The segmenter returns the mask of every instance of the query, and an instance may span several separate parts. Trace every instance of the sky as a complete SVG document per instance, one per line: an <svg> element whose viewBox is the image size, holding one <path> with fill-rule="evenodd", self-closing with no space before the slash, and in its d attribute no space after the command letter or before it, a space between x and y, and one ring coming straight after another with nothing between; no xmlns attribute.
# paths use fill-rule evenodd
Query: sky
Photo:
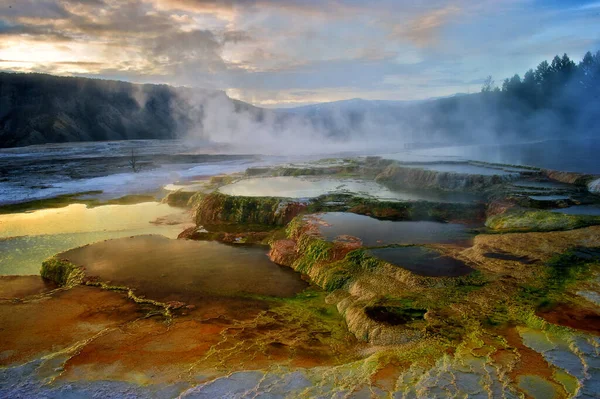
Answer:
<svg viewBox="0 0 600 399"><path fill-rule="evenodd" d="M486 76L492 75L498 84L505 78L535 67L539 62L565 52L578 62L586 51L600 51L600 1L516 0L430 0L426 1L404 0L359 1L354 0L85 0L0 0L0 71L35 72L123 80L139 83L158 83L225 90L229 96L264 107L285 107L355 98L390 100L413 100L479 91Z"/></svg>

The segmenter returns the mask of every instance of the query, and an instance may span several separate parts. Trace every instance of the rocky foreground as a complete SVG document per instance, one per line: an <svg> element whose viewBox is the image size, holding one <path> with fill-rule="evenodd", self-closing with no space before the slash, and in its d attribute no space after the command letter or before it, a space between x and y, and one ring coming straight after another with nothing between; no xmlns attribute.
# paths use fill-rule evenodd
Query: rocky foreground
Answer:
<svg viewBox="0 0 600 399"><path fill-rule="evenodd" d="M593 191L597 177L522 167L476 163L406 163L369 157L266 168L191 183L166 197L166 202L191 208L196 226L183 231L177 241L149 235L111 240L67 251L43 262L41 277L0 277L0 396L75 396L101 392L102 397L384 397L595 398L600 392L600 199Z"/></svg>

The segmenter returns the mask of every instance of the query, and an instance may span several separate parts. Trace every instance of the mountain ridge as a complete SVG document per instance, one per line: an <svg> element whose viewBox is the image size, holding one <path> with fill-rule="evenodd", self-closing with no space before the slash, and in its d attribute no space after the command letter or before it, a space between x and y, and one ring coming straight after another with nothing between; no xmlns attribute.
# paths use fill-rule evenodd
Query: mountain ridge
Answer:
<svg viewBox="0 0 600 399"><path fill-rule="evenodd" d="M249 104L229 98L224 91L171 86L162 84L136 84L123 81L59 76L33 73L29 74L0 72L0 147L14 147L34 144L91 141L145 139L173 139L185 136L188 131L202 127L205 106L208 101L219 101L227 104L236 112L250 112L259 118L262 110Z"/></svg>

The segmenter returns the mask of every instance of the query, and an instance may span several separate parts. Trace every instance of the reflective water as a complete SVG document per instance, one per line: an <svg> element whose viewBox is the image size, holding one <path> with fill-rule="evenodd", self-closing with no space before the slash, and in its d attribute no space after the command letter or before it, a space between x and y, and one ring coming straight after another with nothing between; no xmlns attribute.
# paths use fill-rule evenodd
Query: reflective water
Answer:
<svg viewBox="0 0 600 399"><path fill-rule="evenodd" d="M382 185L372 181L349 179L316 178L306 177L268 177L266 178L254 178L242 180L219 188L219 191L225 194L239 196L267 196L291 198L314 198L322 195L336 193L351 193L358 196L394 201L416 201L421 200L439 202L469 202L477 200L479 197L465 193L454 194L433 191L403 190L391 190Z"/></svg>
<svg viewBox="0 0 600 399"><path fill-rule="evenodd" d="M596 205L582 205L578 206L574 206L566 208L554 209L551 211L554 212L567 214L574 215L581 215L600 216L600 206Z"/></svg>
<svg viewBox="0 0 600 399"><path fill-rule="evenodd" d="M600 139L596 137L577 140L550 140L522 143L502 143L465 146L453 146L420 150L414 153L425 156L435 156L458 157L464 159L496 163L533 166L543 168L566 171L595 174L600 174L600 163L597 156L600 152Z"/></svg>
<svg viewBox="0 0 600 399"><path fill-rule="evenodd" d="M144 234L160 234L174 239L181 231L190 225L190 217L184 210L157 203L143 203L134 205L110 205L93 208L89 208L81 204L73 204L63 208L38 210L33 212L0 215L0 275L23 275L38 274L43 260L57 253L83 245L108 239Z"/></svg>
<svg viewBox="0 0 600 399"><path fill-rule="evenodd" d="M82 204L72 204L63 208L45 209L29 212L0 215L0 238L31 235L77 233L86 232L132 230L151 227L150 222L175 214L183 214L183 210L154 202L149 202L133 205L109 205L89 208Z"/></svg>
<svg viewBox="0 0 600 399"><path fill-rule="evenodd" d="M536 196L530 196L529 198L533 200L540 201L554 201L567 200L571 197L568 196L560 195L540 195Z"/></svg>
<svg viewBox="0 0 600 399"><path fill-rule="evenodd" d="M105 142L50 144L18 148L0 149L0 201L0 205L53 197L64 194L100 190L104 192L97 197L104 199L117 198L127 194L140 194L158 191L163 185L179 180L192 179L197 176L243 171L246 167L268 163L269 161L246 155L216 154L225 150L217 145L210 146L206 143L194 144L176 140L134 140ZM134 173L129 163L132 149L140 168L138 172Z"/></svg>
<svg viewBox="0 0 600 399"><path fill-rule="evenodd" d="M465 275L470 273L474 270L468 266L463 262L453 258L441 255L438 251L416 246L414 247L402 247L374 249L369 251L372 255L385 261L408 270L418 275L435 277L440 276L454 277Z"/></svg>
<svg viewBox="0 0 600 399"><path fill-rule="evenodd" d="M515 171L511 172L500 169L486 167L464 163L438 163L434 164L409 164L405 166L443 172L447 172L464 174L481 175L491 176L496 175L505 176L517 174Z"/></svg>
<svg viewBox="0 0 600 399"><path fill-rule="evenodd" d="M574 186L567 184L558 182L550 181L536 181L518 180L520 181L511 182L513 186L526 188L549 189L547 190L554 189L558 190L563 189L572 189Z"/></svg>
<svg viewBox="0 0 600 399"><path fill-rule="evenodd" d="M59 255L75 264L84 266L86 275L97 277L102 281L110 281L111 285L126 286L135 290L136 295L141 295L161 302L176 301L198 304L203 297L212 296L226 296L248 294L289 297L305 289L309 285L301 279L300 275L289 268L276 265L269 260L264 248L231 246L213 242L203 242L184 240L174 240L154 235L147 235L106 241L68 251Z"/></svg>
<svg viewBox="0 0 600 399"><path fill-rule="evenodd" d="M358 237L365 246L379 246L393 244L415 244L460 242L471 239L471 235L465 226L460 224L432 222L428 221L387 221L379 220L366 216L341 212L331 212L319 214L320 224L320 232L329 240L333 240L339 236L348 235Z"/></svg>
<svg viewBox="0 0 600 399"><path fill-rule="evenodd" d="M48 292L58 288L57 284L51 281L44 279L39 276L0 276L0 301L8 299L13 299L17 298L21 299L30 296Z"/></svg>

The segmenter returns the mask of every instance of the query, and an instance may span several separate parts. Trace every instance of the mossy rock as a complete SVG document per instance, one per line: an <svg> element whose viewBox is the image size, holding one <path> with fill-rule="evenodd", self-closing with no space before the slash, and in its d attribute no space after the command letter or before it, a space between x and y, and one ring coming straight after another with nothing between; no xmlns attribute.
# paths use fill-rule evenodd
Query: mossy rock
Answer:
<svg viewBox="0 0 600 399"><path fill-rule="evenodd" d="M600 248L575 247L562 254L556 255L547 262L548 280L547 287L550 289L560 290L577 281L589 271L589 265L594 263L598 264L600 261Z"/></svg>
<svg viewBox="0 0 600 399"><path fill-rule="evenodd" d="M343 259L337 260L334 258L335 244L324 240L322 238L309 235L302 235L298 241L298 248L297 253L300 254L299 258L293 263L292 267L297 271L308 275L312 281L328 292L343 288L356 278L363 272L372 271L381 265L383 262L367 254L365 250L359 249L348 252Z"/></svg>
<svg viewBox="0 0 600 399"><path fill-rule="evenodd" d="M438 189L452 191L471 191L476 192L486 190L493 186L505 183L509 178L499 175L486 175L470 174L432 170L409 166L405 166L399 163L393 163L386 167L381 173L376 176L376 181L391 187L410 188L421 188Z"/></svg>
<svg viewBox="0 0 600 399"><path fill-rule="evenodd" d="M181 190L170 192L162 201L162 202L175 207L180 207L184 208L188 206L190 199L197 193L193 192L189 192Z"/></svg>
<svg viewBox="0 0 600 399"><path fill-rule="evenodd" d="M81 267L77 266L66 260L60 259L56 257L51 257L43 262L40 272L41 277L53 281L59 285L70 287L81 283L84 278L84 273Z"/></svg>
<svg viewBox="0 0 600 399"><path fill-rule="evenodd" d="M548 312L559 306L566 307L574 306L578 308L577 296L573 296L573 290L578 290L600 271L600 248L575 247L560 254L555 255L545 263L541 274L537 280L524 284L519 287L518 295L514 298L516 302L542 313ZM579 311L578 316L584 317L585 312ZM587 301L583 302L588 305Z"/></svg>
<svg viewBox="0 0 600 399"><path fill-rule="evenodd" d="M210 225L231 223L266 225L278 225L283 226L289 222L306 208L305 204L287 199L271 197L256 197L234 196L227 195L217 192L213 192L202 197L195 206L195 219L197 225L212 224Z"/></svg>
<svg viewBox="0 0 600 399"><path fill-rule="evenodd" d="M542 210L509 210L506 213L492 216L486 222L486 226L492 230L500 232L520 232L529 231L536 232L569 230L591 226L600 224L600 217L596 216L578 215L572 215Z"/></svg>
<svg viewBox="0 0 600 399"><path fill-rule="evenodd" d="M484 202L464 203L454 203L423 201L384 201L345 194L329 194L313 199L306 210L311 213L324 212L335 212L344 211L373 217L384 220L416 220L451 221L484 222L486 206Z"/></svg>

